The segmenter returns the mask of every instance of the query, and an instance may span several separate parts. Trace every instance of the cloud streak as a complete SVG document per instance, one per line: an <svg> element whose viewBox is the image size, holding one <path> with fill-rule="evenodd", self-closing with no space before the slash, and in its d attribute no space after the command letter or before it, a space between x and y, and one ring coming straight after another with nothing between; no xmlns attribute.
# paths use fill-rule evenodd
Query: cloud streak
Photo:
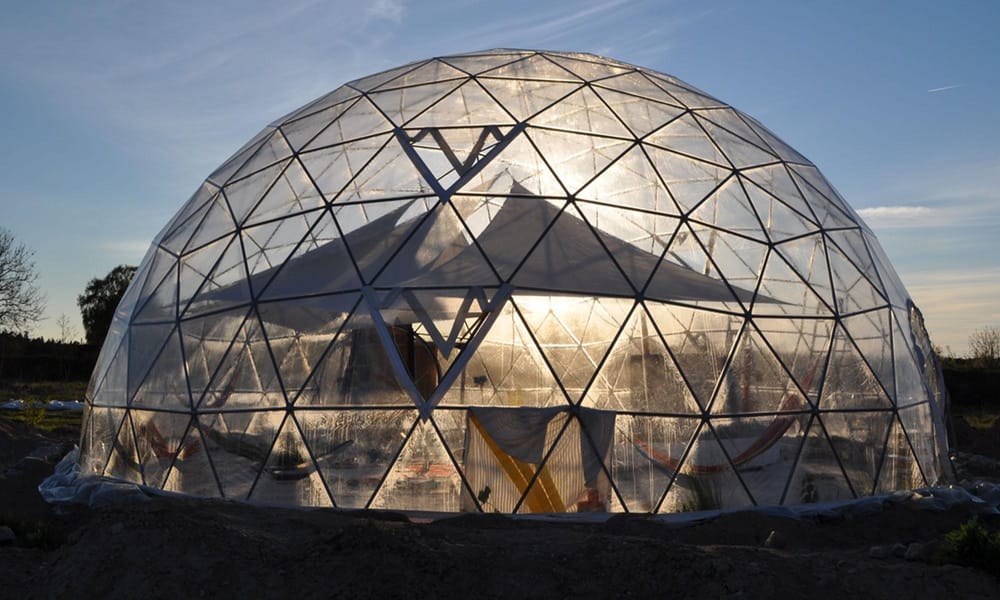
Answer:
<svg viewBox="0 0 1000 600"><path fill-rule="evenodd" d="M937 93L951 90L956 89L962 87L961 85L950 85L946 86L929 89L928 88L927 93Z"/></svg>
<svg viewBox="0 0 1000 600"><path fill-rule="evenodd" d="M401 23L404 11L404 3L400 0L376 0L368 7L368 15L373 18L382 19L396 23Z"/></svg>
<svg viewBox="0 0 1000 600"><path fill-rule="evenodd" d="M923 206L912 206L901 205L897 206L881 206L858 209L858 214L870 225L874 227L922 227L932 224L941 217L941 210Z"/></svg>

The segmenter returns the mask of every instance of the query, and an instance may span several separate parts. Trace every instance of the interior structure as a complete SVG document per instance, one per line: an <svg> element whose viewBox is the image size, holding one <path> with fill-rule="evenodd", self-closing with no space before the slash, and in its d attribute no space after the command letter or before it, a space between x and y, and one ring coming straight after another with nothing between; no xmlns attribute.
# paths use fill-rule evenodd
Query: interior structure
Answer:
<svg viewBox="0 0 1000 600"><path fill-rule="evenodd" d="M422 60L351 82L267 126L212 174L155 238L117 312L88 391L80 458L82 471L175 492L274 504L455 512L666 512L839 500L936 483L946 477L943 392L938 367L918 312L872 232L811 163L751 117L669 75L589 54L496 50Z"/></svg>

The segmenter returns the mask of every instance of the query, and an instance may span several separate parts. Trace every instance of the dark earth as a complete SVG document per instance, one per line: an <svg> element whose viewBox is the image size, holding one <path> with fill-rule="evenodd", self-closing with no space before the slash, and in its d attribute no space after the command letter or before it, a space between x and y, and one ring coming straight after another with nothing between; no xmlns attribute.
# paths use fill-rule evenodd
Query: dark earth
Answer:
<svg viewBox="0 0 1000 600"><path fill-rule="evenodd" d="M543 522L492 515L466 515L430 522L412 522L401 514L323 510L268 509L231 502L165 498L113 508L50 507L35 489L77 440L78 430L68 426L44 433L0 415L0 526L7 525L17 536L0 547L0 598L167 598L206 597L389 598L802 598L1000 598L1000 581L986 572L940 561L935 551L945 534L971 518L966 510L922 511L903 503L869 516L798 520L747 512L726 515L707 523L684 527L671 526L640 516L616 516L604 523ZM999 421L988 429L956 426L956 439L975 449L996 451L1000 440ZM878 548L896 547L896 554L915 543L925 550L919 556L874 558ZM979 518L989 529L1000 529L1000 516ZM999 477L997 470L976 477Z"/></svg>

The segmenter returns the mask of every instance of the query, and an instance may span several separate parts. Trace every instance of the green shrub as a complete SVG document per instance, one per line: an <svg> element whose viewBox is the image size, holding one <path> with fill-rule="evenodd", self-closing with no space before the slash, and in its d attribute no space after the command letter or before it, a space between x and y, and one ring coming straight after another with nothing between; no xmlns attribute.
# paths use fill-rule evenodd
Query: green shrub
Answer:
<svg viewBox="0 0 1000 600"><path fill-rule="evenodd" d="M46 550L52 550L62 545L65 541L64 535L52 523L43 520L33 521L27 520L8 514L0 514L0 526L7 526L13 531L16 537L16 544L23 547L40 548Z"/></svg>
<svg viewBox="0 0 1000 600"><path fill-rule="evenodd" d="M979 569L1000 577L1000 532L991 532L975 518L963 524L959 529L946 534L941 558L946 561L955 563Z"/></svg>
<svg viewBox="0 0 1000 600"><path fill-rule="evenodd" d="M25 402L23 410L24 422L32 427L37 428L44 422L46 415L45 405L41 401L35 400L30 400Z"/></svg>

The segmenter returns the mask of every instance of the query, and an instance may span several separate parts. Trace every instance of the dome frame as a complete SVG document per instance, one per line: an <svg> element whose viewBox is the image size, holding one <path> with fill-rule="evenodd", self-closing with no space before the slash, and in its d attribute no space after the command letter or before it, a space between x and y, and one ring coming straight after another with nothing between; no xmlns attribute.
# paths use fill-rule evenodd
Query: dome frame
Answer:
<svg viewBox="0 0 1000 600"><path fill-rule="evenodd" d="M80 461L84 471L170 491L278 504L444 511L558 512L581 511L663 512L846 499L935 483L948 477L941 376L920 315L870 229L809 161L752 118L672 76L594 55L542 51L494 50L422 60L351 82L272 123L214 171L155 239L119 306L88 389Z"/></svg>

